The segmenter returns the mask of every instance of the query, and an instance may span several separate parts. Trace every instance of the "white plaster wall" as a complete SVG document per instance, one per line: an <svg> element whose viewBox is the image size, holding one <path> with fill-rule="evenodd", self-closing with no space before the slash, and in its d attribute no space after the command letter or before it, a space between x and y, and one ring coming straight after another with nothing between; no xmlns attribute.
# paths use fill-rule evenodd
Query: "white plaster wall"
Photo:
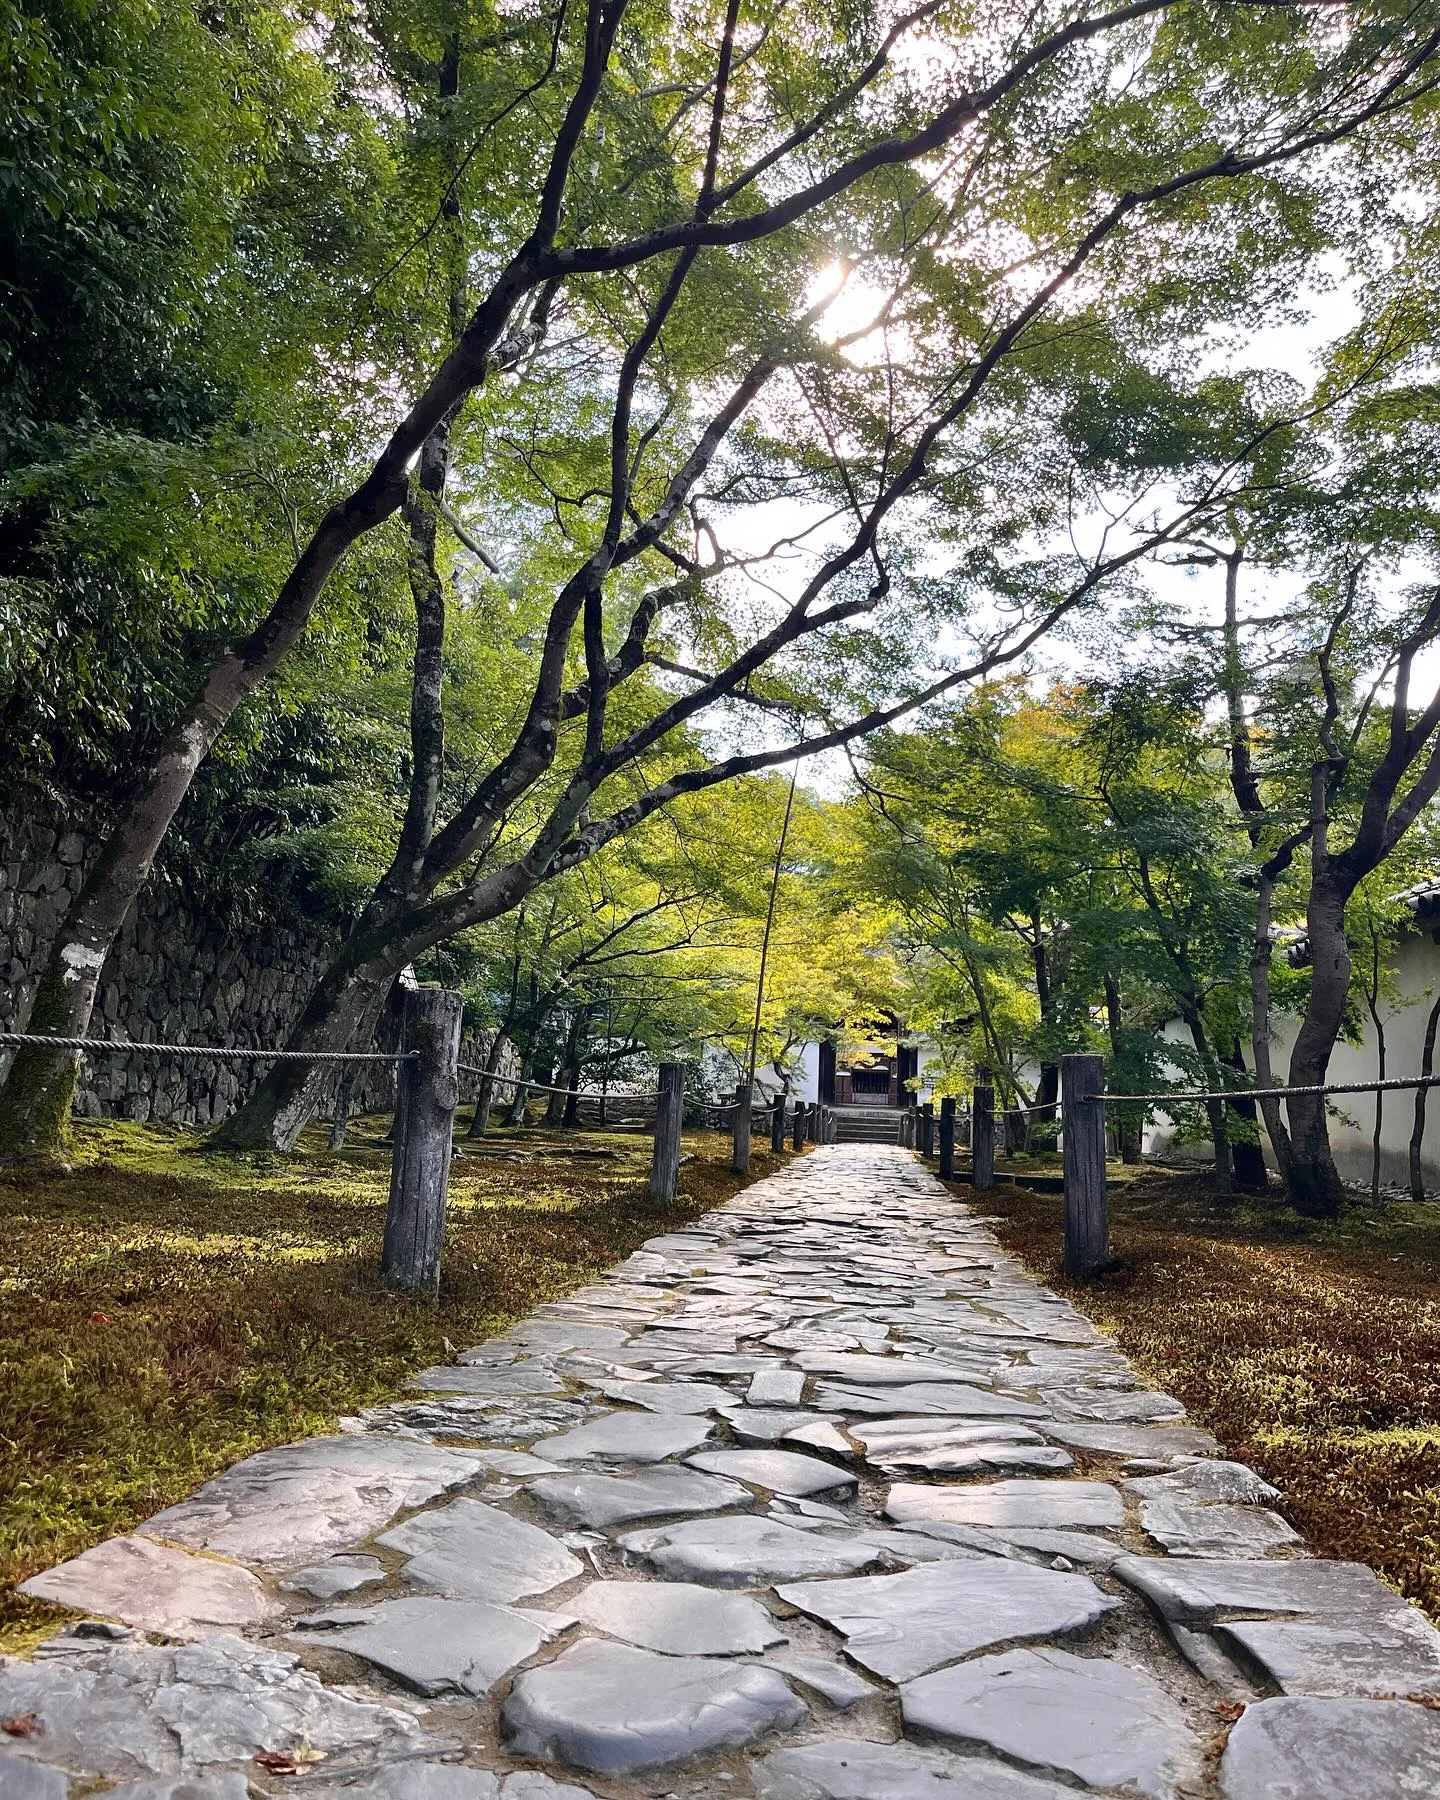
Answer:
<svg viewBox="0 0 1440 1800"><path fill-rule="evenodd" d="M1381 1181L1389 1185L1407 1185L1409 1145L1414 1116L1414 1091L1395 1091L1380 1097L1370 1094L1334 1096L1329 1125L1331 1147L1343 1180L1368 1183L1372 1164L1372 1138L1377 1098L1382 1101ZM1440 988L1440 949L1428 931L1407 936L1399 946L1391 969L1397 996L1379 1007L1386 1038L1386 1079L1419 1075L1427 1014ZM1328 1080L1341 1083L1379 1079L1376 1033L1368 1015L1358 1041L1339 1040L1331 1059ZM1440 1093L1432 1092L1427 1109L1421 1167L1427 1187L1440 1190ZM1173 1125L1164 1114L1156 1114L1145 1136L1146 1154L1175 1154L1209 1160L1207 1145L1172 1146ZM1272 1062L1279 1085L1285 1081L1299 1018L1278 1016L1272 1048ZM1189 1043L1188 1033L1174 1021L1163 1034L1174 1041Z"/></svg>

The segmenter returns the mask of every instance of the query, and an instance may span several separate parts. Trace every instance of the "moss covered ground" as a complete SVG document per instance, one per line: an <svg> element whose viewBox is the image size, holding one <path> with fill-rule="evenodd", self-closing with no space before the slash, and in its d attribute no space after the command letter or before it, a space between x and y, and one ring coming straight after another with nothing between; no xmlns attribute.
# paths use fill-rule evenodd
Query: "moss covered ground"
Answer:
<svg viewBox="0 0 1440 1800"><path fill-rule="evenodd" d="M649 1139L621 1134L502 1132L454 1162L443 1281L438 1308L401 1297L381 1286L377 1268L390 1169L382 1121L359 1120L339 1153L316 1130L292 1157L262 1161L200 1154L188 1133L112 1121L77 1125L73 1174L0 1177L0 1648L15 1648L54 1623L54 1611L14 1594L14 1583L172 1504L237 1457L333 1426L336 1417L392 1395L409 1372L500 1330L538 1304L580 1285L654 1235L713 1206L745 1184L727 1171L728 1141L708 1132L688 1137L675 1206L656 1210L646 1199ZM778 1160L757 1143L751 1176L772 1171Z"/></svg>
<svg viewBox="0 0 1440 1800"><path fill-rule="evenodd" d="M1281 1510L1321 1554L1366 1562L1440 1621L1440 1206L1396 1203L1377 1209L1357 1200L1337 1225L1304 1222L1275 1201L1218 1202L1207 1177L1151 1169L1111 1187L1112 1246L1119 1266L1094 1283L1072 1283L1060 1272L1061 1199L1006 1187L973 1197L999 1218L998 1235L1032 1273L1068 1297L1115 1338L1148 1380L1179 1397L1235 1456L1252 1464L1285 1492Z"/></svg>

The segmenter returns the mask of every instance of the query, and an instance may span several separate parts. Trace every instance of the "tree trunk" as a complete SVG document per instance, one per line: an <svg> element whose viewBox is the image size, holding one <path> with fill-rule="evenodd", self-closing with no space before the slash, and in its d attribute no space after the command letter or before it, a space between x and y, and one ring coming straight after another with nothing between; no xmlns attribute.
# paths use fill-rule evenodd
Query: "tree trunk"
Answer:
<svg viewBox="0 0 1440 1800"><path fill-rule="evenodd" d="M1377 1081L1384 1082L1387 1071L1387 1043L1384 1023L1379 1010L1382 975L1381 935L1371 926L1370 980L1365 987L1366 1004L1376 1034L1377 1054ZM1371 1205L1378 1207L1381 1181L1381 1147L1383 1131L1384 1093L1377 1089L1374 1096L1375 1111L1372 1138Z"/></svg>
<svg viewBox="0 0 1440 1800"><path fill-rule="evenodd" d="M343 1148L347 1132L353 1092L361 1064L340 1065L341 1071L337 1084L335 1103L329 1142L331 1151Z"/></svg>
<svg viewBox="0 0 1440 1800"><path fill-rule="evenodd" d="M1343 1016L1352 967L1343 924L1347 894L1317 880L1312 886L1307 916L1312 972L1308 1005L1291 1056L1288 1082L1292 1086L1323 1086ZM1338 1218L1343 1206L1344 1192L1329 1145L1325 1099L1322 1094L1288 1098L1291 1150L1286 1176L1287 1196L1297 1211L1311 1218Z"/></svg>
<svg viewBox="0 0 1440 1800"><path fill-rule="evenodd" d="M507 1116L507 1124L512 1127L519 1127L525 1125L529 1091L528 1084L534 1073L533 1057L529 1052L522 1057L519 1075Z"/></svg>
<svg viewBox="0 0 1440 1800"><path fill-rule="evenodd" d="M1258 1133L1257 1103L1252 1099L1238 1097L1229 1103L1230 1111L1255 1132L1254 1139L1248 1136L1237 1138L1230 1145L1235 1184L1241 1189L1261 1193L1268 1191L1269 1181L1263 1150ZM1242 1077L1248 1076L1238 1038L1227 1053L1222 1053L1223 1063Z"/></svg>
<svg viewBox="0 0 1440 1800"><path fill-rule="evenodd" d="M251 1096L204 1140L207 1149L230 1151L291 1150L317 1109L334 1064L285 1061L275 1063ZM408 958L396 965L384 960L354 968L337 965L327 975L311 999L284 1047L298 1051L339 1051L368 1048L395 979Z"/></svg>
<svg viewBox="0 0 1440 1800"><path fill-rule="evenodd" d="M1409 1147L1409 1170L1411 1195L1416 1204L1423 1204L1426 1198L1423 1181L1421 1159L1425 1127L1426 1106L1429 1090L1423 1086L1416 1089L1412 1134ZM1437 1033L1440 1029L1440 995L1438 995L1428 1014L1422 1050L1420 1073L1422 1078L1429 1078L1433 1072Z"/></svg>
<svg viewBox="0 0 1440 1800"><path fill-rule="evenodd" d="M1120 1058L1123 1046L1123 1020L1121 995L1117 977L1110 970L1104 975L1104 986L1108 1034L1112 1053L1112 1064ZM1138 1119L1128 1114L1128 1109L1121 1109L1125 1116L1117 1118L1116 1129L1121 1160L1123 1164L1138 1165L1142 1158L1142 1125Z"/></svg>
<svg viewBox="0 0 1440 1800"><path fill-rule="evenodd" d="M1229 1195L1234 1188L1232 1157L1226 1118L1226 1101L1216 1099L1204 1102L1213 1145L1216 1189L1222 1195ZM1188 993L1181 1001L1181 1013L1190 1032L1207 1087L1213 1089L1220 1085L1220 1063L1212 1051L1197 995Z"/></svg>
<svg viewBox="0 0 1440 1800"><path fill-rule="evenodd" d="M484 1136L488 1130L496 1083L496 1076L507 1039L502 1029L497 1028L487 1051L476 1099L474 1113L466 1137L475 1138Z"/></svg>
<svg viewBox="0 0 1440 1800"><path fill-rule="evenodd" d="M1256 927L1250 962L1251 1014L1251 1044L1256 1088L1268 1089L1276 1086L1271 1057L1270 987L1269 975L1273 947L1271 936L1273 877L1262 872L1258 888ZM1290 1156L1290 1140L1279 1099L1270 1098L1257 1101L1280 1176L1286 1178Z"/></svg>

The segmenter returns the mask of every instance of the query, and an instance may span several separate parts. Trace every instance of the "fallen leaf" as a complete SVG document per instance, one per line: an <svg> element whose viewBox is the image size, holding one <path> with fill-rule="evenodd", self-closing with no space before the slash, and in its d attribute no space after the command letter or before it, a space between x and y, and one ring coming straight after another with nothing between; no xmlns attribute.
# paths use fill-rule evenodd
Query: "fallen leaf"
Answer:
<svg viewBox="0 0 1440 1800"><path fill-rule="evenodd" d="M303 1742L299 1747L291 1751L263 1751L256 1753L253 1759L255 1763L273 1775L296 1775L303 1768L326 1760L327 1753Z"/></svg>
<svg viewBox="0 0 1440 1800"><path fill-rule="evenodd" d="M38 1715L32 1711L0 1720L0 1731L12 1737L21 1738L32 1738L43 1735L44 1727Z"/></svg>
<svg viewBox="0 0 1440 1800"><path fill-rule="evenodd" d="M298 1773L300 1765L291 1753L264 1751L255 1753L253 1761L268 1772L277 1775L293 1775Z"/></svg>
<svg viewBox="0 0 1440 1800"><path fill-rule="evenodd" d="M89 1316L89 1322L93 1324L107 1325L112 1322L109 1316L102 1312L96 1311Z"/></svg>
<svg viewBox="0 0 1440 1800"><path fill-rule="evenodd" d="M1232 1723L1238 1720L1246 1709L1242 1703L1230 1702L1219 1702L1214 1705L1213 1710L1220 1719L1228 1723Z"/></svg>

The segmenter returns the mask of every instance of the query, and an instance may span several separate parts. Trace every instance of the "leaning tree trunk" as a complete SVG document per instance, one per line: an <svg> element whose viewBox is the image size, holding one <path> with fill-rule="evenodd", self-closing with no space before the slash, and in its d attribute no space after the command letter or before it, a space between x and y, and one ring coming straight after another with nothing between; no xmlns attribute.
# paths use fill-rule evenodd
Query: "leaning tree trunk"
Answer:
<svg viewBox="0 0 1440 1800"><path fill-rule="evenodd" d="M1421 1157L1425 1129L1428 1088L1420 1085L1415 1092L1414 1119L1409 1147L1409 1171L1411 1195L1416 1204L1423 1204L1426 1198L1423 1179ZM1440 995L1438 995L1427 1017L1419 1075L1424 1079L1430 1078L1433 1072L1437 1033L1440 1029Z"/></svg>
<svg viewBox="0 0 1440 1800"><path fill-rule="evenodd" d="M497 1028L494 1034L484 1062L473 1114L467 1137L474 1138L484 1136L488 1130L496 1084L496 1077L506 1042L504 1030Z"/></svg>
<svg viewBox="0 0 1440 1800"><path fill-rule="evenodd" d="M102 968L142 886L167 827L215 733L194 727L184 742L168 741L142 785L140 795L112 833L71 908L61 922L40 979L25 1029L40 1036L83 1037L88 1035ZM68 1144L71 1107L79 1070L79 1053L21 1046L0 1093L0 1156L40 1161L61 1160Z"/></svg>
<svg viewBox="0 0 1440 1800"><path fill-rule="evenodd" d="M1289 1086L1323 1086L1349 992L1351 962L1343 925L1346 894L1317 884L1312 891L1307 917L1312 973L1309 1001L1290 1057ZM1344 1203L1344 1190L1330 1148L1324 1095L1291 1096L1287 1102L1291 1145L1285 1185L1290 1203L1302 1215L1318 1218L1338 1218Z"/></svg>
<svg viewBox="0 0 1440 1800"><path fill-rule="evenodd" d="M1270 964L1273 951L1271 936L1271 918L1273 878L1262 873L1258 890L1256 928L1250 963L1251 1015L1251 1045L1256 1087L1263 1090L1276 1087L1271 1056ZM1279 1099L1269 1098L1257 1101L1279 1174L1285 1179L1290 1157L1290 1140Z"/></svg>
<svg viewBox="0 0 1440 1800"><path fill-rule="evenodd" d="M207 1137L206 1148L226 1151L291 1150L319 1105L334 1065L290 1061L276 1062L249 1098ZM339 1051L368 1048L393 982L405 963L388 959L353 967L341 963L331 969L314 993L284 1047L291 1051Z"/></svg>
<svg viewBox="0 0 1440 1800"><path fill-rule="evenodd" d="M1106 971L1104 981L1107 1027L1112 1057L1112 1070L1120 1057L1123 1046L1123 1008L1118 980L1112 971ZM1128 1108L1122 1107L1115 1127L1122 1164L1136 1165L1141 1162L1143 1145L1141 1123Z"/></svg>
<svg viewBox="0 0 1440 1800"><path fill-rule="evenodd" d="M1239 1096L1228 1104L1231 1112L1256 1136L1235 1137L1230 1146L1235 1185L1245 1191L1262 1192L1268 1191L1269 1179L1262 1146L1259 1140L1259 1124L1256 1101ZM1222 1053L1224 1063L1244 1078L1248 1073L1238 1039L1228 1054Z"/></svg>

